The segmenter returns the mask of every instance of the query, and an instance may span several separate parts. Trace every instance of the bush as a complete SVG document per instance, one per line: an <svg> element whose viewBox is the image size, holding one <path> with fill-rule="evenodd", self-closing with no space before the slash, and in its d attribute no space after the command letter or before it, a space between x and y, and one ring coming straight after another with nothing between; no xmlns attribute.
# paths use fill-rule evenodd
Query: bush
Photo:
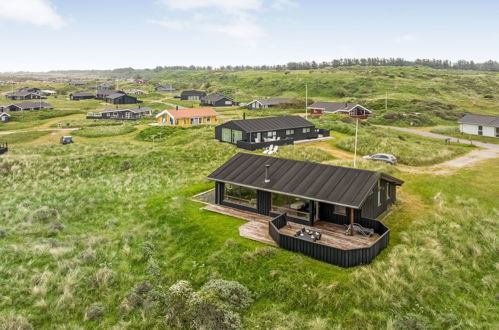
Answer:
<svg viewBox="0 0 499 330"><path fill-rule="evenodd" d="M100 303L94 303L88 307L85 312L84 319L86 321L93 321L101 319L105 314L105 307Z"/></svg>

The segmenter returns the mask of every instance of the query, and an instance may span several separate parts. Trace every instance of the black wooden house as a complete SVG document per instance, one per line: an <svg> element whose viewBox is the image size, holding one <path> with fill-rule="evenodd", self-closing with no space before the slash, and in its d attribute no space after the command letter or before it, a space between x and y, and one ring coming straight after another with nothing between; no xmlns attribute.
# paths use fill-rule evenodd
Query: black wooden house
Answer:
<svg viewBox="0 0 499 330"><path fill-rule="evenodd" d="M234 105L234 101L233 99L222 94L217 93L213 93L201 98L201 105L204 106L220 107L225 106L230 106Z"/></svg>
<svg viewBox="0 0 499 330"><path fill-rule="evenodd" d="M133 104L142 103L136 97L132 96L126 94L121 92L116 92L118 93L111 94L107 96L104 98L105 102L113 104Z"/></svg>
<svg viewBox="0 0 499 330"><path fill-rule="evenodd" d="M192 90L186 90L181 92L180 99L182 100L199 101L208 94L205 93L207 92L202 91Z"/></svg>
<svg viewBox="0 0 499 330"><path fill-rule="evenodd" d="M254 150L266 147L270 145L282 145L293 144L294 141L318 138L319 135L328 136L330 131L317 129L314 124L299 116L280 116L278 117L270 117L250 119L235 120L229 121L220 125L215 128L215 138L220 141L237 145L237 147L249 150Z"/></svg>
<svg viewBox="0 0 499 330"><path fill-rule="evenodd" d="M383 173L365 170L244 153L239 153L208 176L209 180L215 181L215 204L256 213L274 218L269 224L269 234L279 246L293 251L300 252L320 260L346 267L369 263L389 242L389 229L376 218L382 216L396 200L396 187L402 185L403 181ZM287 233L292 224L309 226L313 231L319 228L340 229L340 233L325 229L324 236L331 234L331 239L326 238L321 241L305 241ZM357 224L373 232L373 238L367 239L358 234L354 241L342 245L341 239L347 241L357 234L353 230ZM341 229L345 225L351 225L347 231Z"/></svg>
<svg viewBox="0 0 499 330"><path fill-rule="evenodd" d="M75 92L68 95L70 96L70 100L78 100L93 99L95 98L95 94L94 93L86 92Z"/></svg>

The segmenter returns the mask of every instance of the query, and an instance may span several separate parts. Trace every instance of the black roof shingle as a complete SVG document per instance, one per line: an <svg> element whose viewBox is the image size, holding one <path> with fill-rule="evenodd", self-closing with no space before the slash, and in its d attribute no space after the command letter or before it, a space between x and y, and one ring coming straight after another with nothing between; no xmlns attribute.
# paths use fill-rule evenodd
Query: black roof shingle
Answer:
<svg viewBox="0 0 499 330"><path fill-rule="evenodd" d="M234 120L227 122L240 127L243 131L250 132L261 132L275 130L289 129L293 129L305 127L314 127L314 124L303 118L299 116L291 116L289 115L287 116L269 117L238 120Z"/></svg>
<svg viewBox="0 0 499 330"><path fill-rule="evenodd" d="M272 192L278 193L360 209L366 199L372 192L380 178L400 186L403 181L379 172L301 161L243 153L239 153L208 176L210 180L234 184ZM270 165L269 170L270 182L265 183L265 165Z"/></svg>

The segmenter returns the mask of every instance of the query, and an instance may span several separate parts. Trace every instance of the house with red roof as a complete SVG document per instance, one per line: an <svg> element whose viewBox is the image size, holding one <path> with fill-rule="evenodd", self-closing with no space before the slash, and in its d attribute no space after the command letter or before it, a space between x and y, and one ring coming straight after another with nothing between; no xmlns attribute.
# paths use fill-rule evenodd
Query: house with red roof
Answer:
<svg viewBox="0 0 499 330"><path fill-rule="evenodd" d="M218 113L211 108L183 108L181 109L168 109L163 111L156 115L158 125L163 126L178 126L187 127L197 125L208 124L212 124L217 123L218 118Z"/></svg>

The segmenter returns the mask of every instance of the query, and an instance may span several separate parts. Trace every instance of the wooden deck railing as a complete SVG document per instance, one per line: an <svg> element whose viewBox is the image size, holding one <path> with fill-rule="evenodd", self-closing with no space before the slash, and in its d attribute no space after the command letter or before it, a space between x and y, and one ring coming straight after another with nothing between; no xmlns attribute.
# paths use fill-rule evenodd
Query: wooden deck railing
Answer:
<svg viewBox="0 0 499 330"><path fill-rule="evenodd" d="M390 236L390 230L384 224L377 220L369 219L360 219L363 221L357 221L363 226L373 228L380 236L370 247L346 250L325 245L315 242L306 241L299 238L281 233L279 229L283 227L287 224L286 214L281 214L269 222L269 233L273 240L282 248L295 252L302 253L312 258L343 267L351 267L370 263L388 244Z"/></svg>

